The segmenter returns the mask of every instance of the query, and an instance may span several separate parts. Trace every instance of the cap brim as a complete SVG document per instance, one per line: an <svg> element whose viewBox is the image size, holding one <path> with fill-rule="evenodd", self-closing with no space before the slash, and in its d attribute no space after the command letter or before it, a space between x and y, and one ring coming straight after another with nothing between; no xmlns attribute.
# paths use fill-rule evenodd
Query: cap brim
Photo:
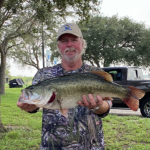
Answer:
<svg viewBox="0 0 150 150"><path fill-rule="evenodd" d="M77 36L78 37L82 37L77 34L68 32L66 32L62 34L57 37L57 42L59 40L62 35L67 34L71 34Z"/></svg>

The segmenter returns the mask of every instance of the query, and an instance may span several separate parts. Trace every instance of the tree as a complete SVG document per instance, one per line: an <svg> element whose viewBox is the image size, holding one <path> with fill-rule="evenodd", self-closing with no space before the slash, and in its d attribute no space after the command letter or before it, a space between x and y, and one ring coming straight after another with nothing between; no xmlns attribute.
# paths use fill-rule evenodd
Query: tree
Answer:
<svg viewBox="0 0 150 150"><path fill-rule="evenodd" d="M40 31L36 33L38 34L33 37L34 36L27 36L22 39L22 44L18 45L11 50L9 54L14 60L15 62L19 64L23 67L27 65L30 66L35 67L37 70L40 69L39 63L42 58L42 49L41 51L42 45L42 40L41 31L39 30ZM43 45L47 45L48 42L52 42L51 41L56 33L51 30L51 34L50 32L47 36L46 32L44 32L44 38L45 38L44 42L45 44Z"/></svg>
<svg viewBox="0 0 150 150"><path fill-rule="evenodd" d="M31 18L26 18L26 16L24 16L24 20L26 21L23 21L23 19L18 19L17 15L12 15L11 12L8 12L8 16L9 18L11 14L14 18L13 20L9 20L8 22L5 22L5 24L1 29L1 39L0 44L1 62L1 70L0 75L0 85L1 93L4 94L4 88L5 80L4 82L5 77L6 61L6 59L9 49L19 44L19 41L17 41L16 40L15 45L12 41L15 39L24 35L30 34L30 31L32 27L35 22L35 20L32 15ZM23 13L21 12L19 13L21 13L20 15ZM18 23L19 22L21 23Z"/></svg>
<svg viewBox="0 0 150 150"><path fill-rule="evenodd" d="M36 24L37 20L41 21L41 23L45 22L47 26L48 25L52 22L56 24L61 20L64 16L69 14L71 9L71 13L77 15L79 19L83 19L84 20L88 19L91 13L91 11L97 11L97 4L99 4L99 0L77 0L73 1L61 0L52 0L48 1L42 0L44 1L38 0L27 1L25 0L6 0L1 10L1 14L0 27L1 31L2 31L0 36L1 38L0 45L1 61L0 84L1 92L4 93L4 80L6 64L6 58L8 53L11 48L22 43L20 43L20 38L27 35L31 34L30 32L33 26Z"/></svg>
<svg viewBox="0 0 150 150"><path fill-rule="evenodd" d="M1 140L2 133L6 132L7 130L2 123L1 118L1 108L0 111L0 138ZM0 107L1 105L1 90L0 92ZM1 70L1 63L0 65L0 72ZM1 58L1 57L0 56L0 58ZM9 72L8 71L8 73L9 73Z"/></svg>
<svg viewBox="0 0 150 150"><path fill-rule="evenodd" d="M119 18L118 16L108 17L98 16L91 18L89 22L87 23L84 22L79 24L81 28L83 35L84 38L87 42L87 48L86 52L83 56L83 59L89 61L92 65L96 64L99 68L101 63L102 65L106 67L112 64L116 64L120 62L124 62L128 60L124 58L129 54L129 52L135 55L135 51L139 46L141 42L140 40L143 35L143 31L145 31L145 25L141 23L137 23L127 17L123 18ZM133 60L136 61L136 58Z"/></svg>
<svg viewBox="0 0 150 150"><path fill-rule="evenodd" d="M132 50L128 50L129 52L128 54L126 53L124 60L128 65L140 66L144 67L149 68L150 61L149 57L150 59L150 28L145 28L147 29L143 30L142 35L138 40L138 44L135 46L135 50L134 51Z"/></svg>
<svg viewBox="0 0 150 150"><path fill-rule="evenodd" d="M99 12L99 6L102 1L100 0L51 0L47 1L43 0L29 0L31 1L23 0L1 0L0 3L0 8L4 6L3 5L7 7L8 10L12 9L14 12L17 11L18 8L21 8L22 9L24 4L27 3L31 5L32 7L33 12L35 12L40 19L45 20L46 18L45 14L43 13L46 11L50 13L56 12L54 13L57 15L62 16L66 16L69 10L70 11L75 14L78 16L76 17L83 18L80 20L87 20L90 16L92 11L93 12Z"/></svg>
<svg viewBox="0 0 150 150"><path fill-rule="evenodd" d="M6 65L5 75L10 77L11 76L10 72L9 68L10 70L10 66L11 65L7 64Z"/></svg>
<svg viewBox="0 0 150 150"><path fill-rule="evenodd" d="M37 70L40 69L39 64L40 58L42 58L41 43L41 39L39 42L38 38L36 41L28 41L28 43L25 42L22 46L18 46L15 48L14 49L14 50L10 52L12 57L16 63L19 63L23 67L27 65L29 65L35 67Z"/></svg>
<svg viewBox="0 0 150 150"><path fill-rule="evenodd" d="M1 9L3 5L5 0L1 0L0 3L0 9Z"/></svg>
<svg viewBox="0 0 150 150"><path fill-rule="evenodd" d="M2 123L1 118L1 109L0 112L0 139L2 135L1 134L7 131L7 130ZM1 91L0 93L0 106L1 104Z"/></svg>
<svg viewBox="0 0 150 150"><path fill-rule="evenodd" d="M69 13L75 14L78 19L87 20L90 16L93 11L96 12L98 11L98 6L100 2L100 0L73 0L75 1L69 0L51 0L47 1L43 0L33 0L29 1L25 0L2 0L0 3L0 54L1 58L0 77L0 96L5 93L5 81L6 59L8 56L8 54L13 47L17 46L22 44L22 40L26 35L34 36L31 31L37 24L38 20L41 24L45 23L47 25L52 25L52 22L56 25L62 20L65 19L65 16L71 14ZM1 122L1 114L0 116L0 131L4 131L4 127ZM53 27L48 26L48 29L51 30L51 28L56 29L56 26L52 26ZM0 101L1 103L1 98Z"/></svg>

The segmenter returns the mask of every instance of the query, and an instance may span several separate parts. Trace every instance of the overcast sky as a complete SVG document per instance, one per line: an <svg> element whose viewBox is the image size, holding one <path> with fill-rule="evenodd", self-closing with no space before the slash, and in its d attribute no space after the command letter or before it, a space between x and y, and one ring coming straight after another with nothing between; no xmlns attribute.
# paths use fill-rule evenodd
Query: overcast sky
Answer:
<svg viewBox="0 0 150 150"><path fill-rule="evenodd" d="M110 16L118 14L119 17L123 17L127 16L132 19L138 22L145 22L145 24L150 25L150 0L103 0L101 7L101 11L103 15Z"/></svg>
<svg viewBox="0 0 150 150"><path fill-rule="evenodd" d="M140 22L144 22L147 26L150 26L150 0L103 0L100 10L102 15L110 17L114 15L118 15L118 17L129 17L131 19L140 23ZM32 68L30 70L26 69L21 70L21 69L14 65L13 64L10 70L12 76L22 75L23 76L34 76L37 70Z"/></svg>

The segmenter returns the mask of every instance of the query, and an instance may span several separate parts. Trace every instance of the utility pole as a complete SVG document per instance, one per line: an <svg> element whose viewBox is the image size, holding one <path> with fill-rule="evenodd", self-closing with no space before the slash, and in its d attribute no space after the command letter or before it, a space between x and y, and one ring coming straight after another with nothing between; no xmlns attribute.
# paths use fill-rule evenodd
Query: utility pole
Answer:
<svg viewBox="0 0 150 150"><path fill-rule="evenodd" d="M43 69L45 67L45 63L44 56L45 55L44 52L44 36L43 25L43 21L42 23L42 51L43 63Z"/></svg>

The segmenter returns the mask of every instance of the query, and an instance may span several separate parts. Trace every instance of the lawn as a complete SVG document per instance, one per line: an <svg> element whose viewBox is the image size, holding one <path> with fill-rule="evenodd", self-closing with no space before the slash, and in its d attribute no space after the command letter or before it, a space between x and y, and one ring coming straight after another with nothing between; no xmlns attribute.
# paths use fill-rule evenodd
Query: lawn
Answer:
<svg viewBox="0 0 150 150"><path fill-rule="evenodd" d="M26 113L26 112L19 109L16 105L16 103L21 92L21 88L11 88L6 87L6 94L1 96L1 107L0 105L2 123L4 124L5 128L7 128L8 132L1 135L0 138L0 150L38 150L39 148L41 137L41 127L42 111L37 112L39 113L32 114ZM109 114L108 116L103 119L103 124L105 144L106 150L149 150L150 148L150 119L136 116L121 116L111 115Z"/></svg>
<svg viewBox="0 0 150 150"><path fill-rule="evenodd" d="M1 112L1 117L3 125L9 130L8 132L2 135L2 139L0 139L0 150L36 150L38 149L40 144L41 128L41 123L42 113L41 111L35 114L29 114L24 111L20 110L16 105L16 103L18 99L21 92L21 88L6 88L6 94L1 96L1 104L0 108Z"/></svg>

